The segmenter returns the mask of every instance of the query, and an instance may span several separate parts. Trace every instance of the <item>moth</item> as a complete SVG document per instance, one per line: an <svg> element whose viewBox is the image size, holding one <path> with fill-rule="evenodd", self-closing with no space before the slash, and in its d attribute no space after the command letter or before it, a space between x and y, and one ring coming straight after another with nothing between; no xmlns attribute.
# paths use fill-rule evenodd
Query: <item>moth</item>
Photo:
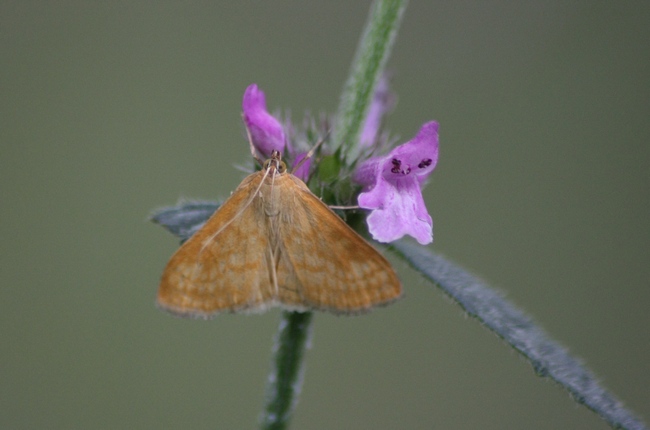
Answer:
<svg viewBox="0 0 650 430"><path fill-rule="evenodd" d="M325 204L311 192L304 182L289 172L278 151L273 151L271 158L265 161L261 170L246 177L231 195L195 234L182 245L171 258L163 272L157 298L158 307L178 316L201 318L209 318L223 312L261 312L275 306L297 311L319 310L342 314L360 313L396 300L401 294L401 284L390 263Z"/></svg>

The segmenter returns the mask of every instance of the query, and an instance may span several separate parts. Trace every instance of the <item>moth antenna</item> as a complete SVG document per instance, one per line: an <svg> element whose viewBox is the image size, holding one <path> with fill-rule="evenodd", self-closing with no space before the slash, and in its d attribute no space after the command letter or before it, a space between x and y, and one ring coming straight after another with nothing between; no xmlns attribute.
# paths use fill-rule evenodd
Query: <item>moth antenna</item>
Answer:
<svg viewBox="0 0 650 430"><path fill-rule="evenodd" d="M274 290L278 295L279 289L277 282L277 267L279 264L279 241L273 249L269 243L268 253L269 251L271 273ZM274 163L275 167L272 174L270 187L271 189L270 201L277 203L277 199L273 199L273 195L275 190L275 183L276 175L279 174L278 169L283 163L281 160L281 153L274 149L271 154L270 165ZM271 223L272 235L279 236L279 225L276 223ZM280 213L279 207L272 207L273 211L272 214L267 213L267 216L275 216ZM265 163L269 163L268 159Z"/></svg>
<svg viewBox="0 0 650 430"><path fill-rule="evenodd" d="M248 127L245 125L246 132L252 157L261 165L263 165L263 162L258 156L252 141L252 136ZM244 113L242 113L242 120L244 117ZM246 124L245 122L244 120L244 124Z"/></svg>
<svg viewBox="0 0 650 430"><path fill-rule="evenodd" d="M236 214L227 222L216 231L209 239L205 241L199 252L199 256L202 253L206 246L211 243L218 234L219 234L227 227L245 211L253 201L258 194L260 189L269 173L270 169L265 171L261 181L257 187L254 192L248 200Z"/></svg>
<svg viewBox="0 0 650 430"><path fill-rule="evenodd" d="M343 210L352 210L361 208L358 205L354 206L336 206L332 205L334 206L329 206L330 209Z"/></svg>
<svg viewBox="0 0 650 430"><path fill-rule="evenodd" d="M323 144L325 140L329 135L329 130L328 130L323 138L316 143L310 150L306 155L297 165L293 167L292 172L292 173L296 171L304 162L313 156L316 150Z"/></svg>

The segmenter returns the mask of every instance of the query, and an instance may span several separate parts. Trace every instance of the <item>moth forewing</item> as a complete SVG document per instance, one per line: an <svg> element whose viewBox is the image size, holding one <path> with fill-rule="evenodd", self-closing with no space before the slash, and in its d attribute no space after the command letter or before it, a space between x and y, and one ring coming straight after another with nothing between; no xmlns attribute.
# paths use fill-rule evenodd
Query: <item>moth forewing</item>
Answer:
<svg viewBox="0 0 650 430"><path fill-rule="evenodd" d="M389 262L312 193L300 179L287 172L279 158L264 162L265 170L249 175L197 233L181 246L172 257L163 273L158 295L158 306L177 315L206 318L221 312L255 312L276 305L293 310L317 309L338 313L358 313L395 300L401 295L401 285Z"/></svg>
<svg viewBox="0 0 650 430"><path fill-rule="evenodd" d="M264 234L263 217L258 217L252 199L261 179L261 171L248 176L232 194L208 220L203 227L181 246L172 257L163 273L157 299L158 306L176 315L182 316L207 318L220 312L254 311L264 311L271 299L268 268L264 252L258 252L268 245L268 237Z"/></svg>
<svg viewBox="0 0 650 430"><path fill-rule="evenodd" d="M293 268L303 303L311 308L339 313L356 313L366 311L376 306L390 303L401 296L401 285L396 274L387 260L344 222L306 187L298 178L290 177L295 184L291 191L296 194L295 205L292 209L293 222L282 222L280 229L280 233L288 262L286 266Z"/></svg>

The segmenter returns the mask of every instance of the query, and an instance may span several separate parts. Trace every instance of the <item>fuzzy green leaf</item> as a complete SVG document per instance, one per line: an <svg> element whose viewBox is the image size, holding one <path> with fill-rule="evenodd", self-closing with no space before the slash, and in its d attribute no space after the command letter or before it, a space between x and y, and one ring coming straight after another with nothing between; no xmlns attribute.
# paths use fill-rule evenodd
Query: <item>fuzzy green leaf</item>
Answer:
<svg viewBox="0 0 650 430"><path fill-rule="evenodd" d="M551 378L569 391L575 401L584 405L598 414L614 428L633 430L641 430L646 429L645 425L623 406L621 402L603 388L592 373L578 360L569 354L567 350L549 337L532 319L489 286L460 267L440 256L432 253L425 248L410 241L401 240L391 244L391 248L415 269L449 296L471 316L495 333L526 358L532 365L537 375Z"/></svg>

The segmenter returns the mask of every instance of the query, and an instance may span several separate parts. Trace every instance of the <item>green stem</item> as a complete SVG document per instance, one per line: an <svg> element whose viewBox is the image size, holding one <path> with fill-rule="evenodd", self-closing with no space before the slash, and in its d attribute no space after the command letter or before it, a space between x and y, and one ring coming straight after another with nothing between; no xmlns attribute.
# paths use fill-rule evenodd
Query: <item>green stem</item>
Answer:
<svg viewBox="0 0 650 430"><path fill-rule="evenodd" d="M267 402L264 413L261 419L261 428L265 430L281 430L287 427L293 407L297 400L297 395L301 391L302 377L301 372L304 354L308 344L311 323L313 312L292 312L284 311L282 316L274 348L275 360L273 368L269 376L267 391Z"/></svg>
<svg viewBox="0 0 650 430"><path fill-rule="evenodd" d="M335 149L341 147L343 159L350 165L355 161L359 154L358 142L361 129L376 87L385 65L406 5L406 0L379 0L374 3L354 60L349 79L345 85L337 115L337 120L333 138ZM283 312L275 347L275 360L268 384L265 410L261 418L261 429L266 430L281 430L286 429L302 383L301 370L313 313Z"/></svg>
<svg viewBox="0 0 650 430"><path fill-rule="evenodd" d="M342 150L342 158L350 164L356 160L360 152L359 139L363 124L377 84L382 74L399 27L407 2L406 0L379 0L373 4L370 15L356 53L349 77L344 87L337 113L336 122L332 142L337 150L340 146Z"/></svg>

